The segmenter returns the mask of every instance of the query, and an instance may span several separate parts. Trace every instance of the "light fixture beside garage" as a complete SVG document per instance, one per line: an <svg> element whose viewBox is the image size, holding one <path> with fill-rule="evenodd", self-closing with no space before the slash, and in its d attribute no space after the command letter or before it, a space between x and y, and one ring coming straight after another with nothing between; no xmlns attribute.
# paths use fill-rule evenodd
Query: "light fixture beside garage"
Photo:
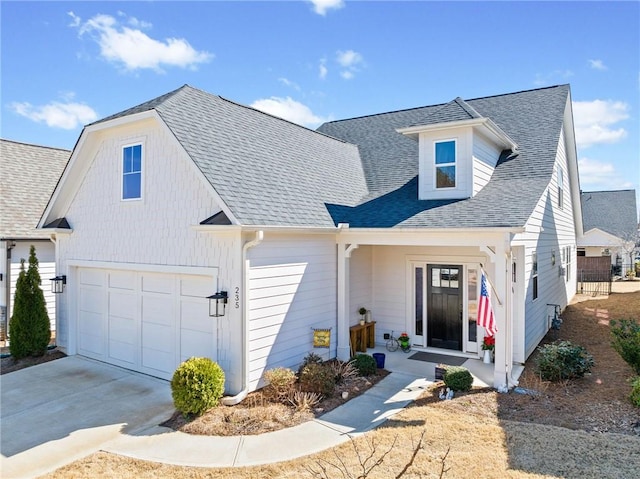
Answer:
<svg viewBox="0 0 640 479"><path fill-rule="evenodd" d="M209 316L214 317L219 317L224 316L225 312L226 305L228 301L228 295L227 291L220 291L208 297L209 301Z"/></svg>
<svg viewBox="0 0 640 479"><path fill-rule="evenodd" d="M64 285L66 285L66 275L59 275L55 277L50 279L51 283L51 292L54 293L62 293L64 289Z"/></svg>

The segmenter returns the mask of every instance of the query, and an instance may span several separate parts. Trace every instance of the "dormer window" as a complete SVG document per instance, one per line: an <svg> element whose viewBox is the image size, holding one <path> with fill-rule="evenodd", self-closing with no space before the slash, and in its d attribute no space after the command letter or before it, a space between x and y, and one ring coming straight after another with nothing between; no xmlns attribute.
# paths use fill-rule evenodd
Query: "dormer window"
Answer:
<svg viewBox="0 0 640 479"><path fill-rule="evenodd" d="M435 152L434 156L435 162L435 185L436 189L451 188L456 188L456 140L448 140L446 141L438 141L434 142Z"/></svg>

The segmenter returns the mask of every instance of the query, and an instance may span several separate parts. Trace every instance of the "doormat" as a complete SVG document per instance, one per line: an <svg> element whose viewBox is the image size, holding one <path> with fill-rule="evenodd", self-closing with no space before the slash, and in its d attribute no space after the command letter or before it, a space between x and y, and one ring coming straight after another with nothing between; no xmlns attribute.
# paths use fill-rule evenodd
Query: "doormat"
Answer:
<svg viewBox="0 0 640 479"><path fill-rule="evenodd" d="M440 364L440 363L452 366L460 366L469 358L445 355L426 352L417 352L411 356L407 359L410 359Z"/></svg>

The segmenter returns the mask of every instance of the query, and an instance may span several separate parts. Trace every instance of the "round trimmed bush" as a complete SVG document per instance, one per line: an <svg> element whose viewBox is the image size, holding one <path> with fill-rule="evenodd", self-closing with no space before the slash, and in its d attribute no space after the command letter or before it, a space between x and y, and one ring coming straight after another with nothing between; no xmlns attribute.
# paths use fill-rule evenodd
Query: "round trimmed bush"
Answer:
<svg viewBox="0 0 640 479"><path fill-rule="evenodd" d="M455 391L467 391L471 389L473 382L473 377L467 368L460 366L447 366L443 380L446 386Z"/></svg>
<svg viewBox="0 0 640 479"><path fill-rule="evenodd" d="M171 382L172 397L176 409L186 415L199 415L217 405L224 392L225 375L221 367L209 358L201 357L193 357L180 364L174 373Z"/></svg>
<svg viewBox="0 0 640 479"><path fill-rule="evenodd" d="M377 370L377 364L375 360L372 356L365 354L357 354L351 360L361 376L367 376L376 374Z"/></svg>
<svg viewBox="0 0 640 479"><path fill-rule="evenodd" d="M536 369L542 380L553 381L557 381L582 377L594 367L594 360L592 355L588 353L584 347L572 343L569 341L563 340L548 344L538 347L539 356L536 361Z"/></svg>

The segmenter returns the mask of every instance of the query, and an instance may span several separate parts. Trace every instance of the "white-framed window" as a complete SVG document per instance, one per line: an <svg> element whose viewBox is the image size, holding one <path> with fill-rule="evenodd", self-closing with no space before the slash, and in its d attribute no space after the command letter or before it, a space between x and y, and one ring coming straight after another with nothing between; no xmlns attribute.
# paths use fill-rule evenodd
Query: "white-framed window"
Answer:
<svg viewBox="0 0 640 479"><path fill-rule="evenodd" d="M563 251L564 261L563 261L565 269L565 278L566 282L569 282L571 273L571 253L572 249L571 246L566 246Z"/></svg>
<svg viewBox="0 0 640 479"><path fill-rule="evenodd" d="M538 268L537 251L533 251L532 254L532 297L535 301L538 297Z"/></svg>
<svg viewBox="0 0 640 479"><path fill-rule="evenodd" d="M434 142L434 155L435 177L435 189L455 188L456 186L456 140L446 140L444 141L438 141Z"/></svg>
<svg viewBox="0 0 640 479"><path fill-rule="evenodd" d="M142 198L142 174L143 154L142 143L130 145L122 147L122 200L137 200Z"/></svg>
<svg viewBox="0 0 640 479"><path fill-rule="evenodd" d="M558 195L558 206L561 210L563 207L564 185L563 174L563 170L558 165L557 169L557 173Z"/></svg>

